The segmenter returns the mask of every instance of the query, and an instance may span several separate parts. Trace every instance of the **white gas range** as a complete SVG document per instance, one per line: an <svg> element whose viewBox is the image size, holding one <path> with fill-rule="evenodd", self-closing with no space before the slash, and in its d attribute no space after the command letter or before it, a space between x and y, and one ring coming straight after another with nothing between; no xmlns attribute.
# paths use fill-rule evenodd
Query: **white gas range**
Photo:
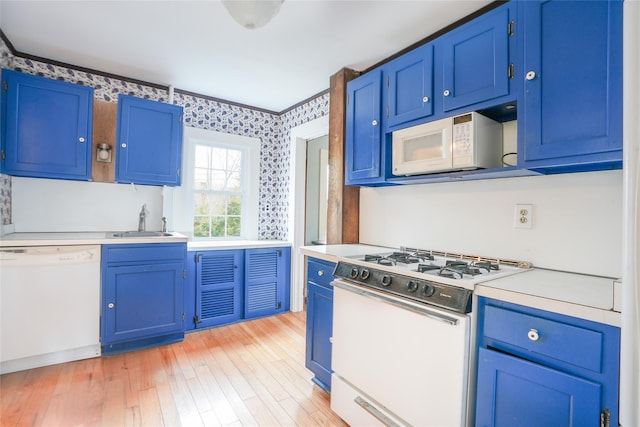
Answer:
<svg viewBox="0 0 640 427"><path fill-rule="evenodd" d="M470 354L472 319L472 297L474 284L527 271L532 265L523 262L408 248L342 258L334 270L333 343L332 364L333 368L331 406L349 425L379 425L462 426L471 424L469 379L473 372Z"/></svg>

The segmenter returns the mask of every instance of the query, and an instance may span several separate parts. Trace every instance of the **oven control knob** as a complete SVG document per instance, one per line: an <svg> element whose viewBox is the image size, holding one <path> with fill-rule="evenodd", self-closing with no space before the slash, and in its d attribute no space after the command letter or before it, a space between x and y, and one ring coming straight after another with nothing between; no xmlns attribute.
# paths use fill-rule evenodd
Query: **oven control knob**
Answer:
<svg viewBox="0 0 640 427"><path fill-rule="evenodd" d="M390 285L392 281L392 277L388 275L383 275L381 279L381 284L386 287L390 286Z"/></svg>
<svg viewBox="0 0 640 427"><path fill-rule="evenodd" d="M415 281L409 280L406 285L407 291L411 293L416 292L419 286L418 285Z"/></svg>
<svg viewBox="0 0 640 427"><path fill-rule="evenodd" d="M369 278L370 274L369 270L363 268L360 274L361 279L365 280Z"/></svg>
<svg viewBox="0 0 640 427"><path fill-rule="evenodd" d="M359 271L358 271L357 267L352 267L350 274L350 275L352 279L356 279L359 275Z"/></svg>
<svg viewBox="0 0 640 427"><path fill-rule="evenodd" d="M422 290L422 294L427 297L428 297L432 296L435 292L435 287L431 285L427 284L425 284Z"/></svg>

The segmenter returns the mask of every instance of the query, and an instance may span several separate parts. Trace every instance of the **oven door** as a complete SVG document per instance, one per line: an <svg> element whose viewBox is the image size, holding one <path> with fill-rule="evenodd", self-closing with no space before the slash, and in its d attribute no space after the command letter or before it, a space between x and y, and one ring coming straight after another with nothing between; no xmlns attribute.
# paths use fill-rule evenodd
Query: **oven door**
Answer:
<svg viewBox="0 0 640 427"><path fill-rule="evenodd" d="M397 298L338 279L334 283L333 342L332 364L333 368L331 404L332 409L352 426L367 425L466 426L469 362L469 317Z"/></svg>

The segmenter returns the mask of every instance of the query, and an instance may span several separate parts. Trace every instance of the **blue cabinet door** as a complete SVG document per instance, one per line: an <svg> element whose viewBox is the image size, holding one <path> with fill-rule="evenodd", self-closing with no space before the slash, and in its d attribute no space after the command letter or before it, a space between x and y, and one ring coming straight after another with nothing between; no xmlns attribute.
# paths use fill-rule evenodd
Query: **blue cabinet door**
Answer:
<svg viewBox="0 0 640 427"><path fill-rule="evenodd" d="M2 71L2 173L17 176L52 178L76 180L91 180L91 174L93 89L88 87L7 70Z"/></svg>
<svg viewBox="0 0 640 427"><path fill-rule="evenodd" d="M496 98L509 94L510 87L509 60L509 24L512 14L511 5L507 5L490 12L454 30L442 37L440 43L442 51L443 71L443 92L442 97L444 111L449 111Z"/></svg>
<svg viewBox="0 0 640 427"><path fill-rule="evenodd" d="M183 310L182 263L164 263L158 264L120 266L107 268L103 288L103 334L102 341L105 346L115 343L138 340L155 336L166 335L182 331L183 326L182 315Z"/></svg>
<svg viewBox="0 0 640 427"><path fill-rule="evenodd" d="M599 427L600 423L599 404L602 392L600 384L577 377L518 358L480 347L478 362L478 386L476 400L476 416L475 425L479 427L550 426Z"/></svg>
<svg viewBox="0 0 640 427"><path fill-rule="evenodd" d="M155 244L115 244L102 246L101 344L105 353L113 353L132 350L150 346L180 341L184 336L184 295L186 243L159 243Z"/></svg>
<svg viewBox="0 0 640 427"><path fill-rule="evenodd" d="M196 283L196 316L194 320L196 328L205 328L234 322L242 318L242 293L244 254L244 250L227 250L223 251L210 251L196 252L195 257Z"/></svg>
<svg viewBox="0 0 640 427"><path fill-rule="evenodd" d="M118 101L117 139L116 146L116 181L122 183L136 183L140 184L176 186L180 185L180 174L182 147L182 107L120 94Z"/></svg>
<svg viewBox="0 0 640 427"><path fill-rule="evenodd" d="M290 247L277 248L245 249L245 278L244 301L244 318L248 319L265 316L288 311L290 306Z"/></svg>
<svg viewBox="0 0 640 427"><path fill-rule="evenodd" d="M330 341L332 334L333 290L329 288L312 283L308 283L307 293L306 355L305 362L305 366L315 374L313 381L325 390L330 391L332 369L331 368L332 345Z"/></svg>
<svg viewBox="0 0 640 427"><path fill-rule="evenodd" d="M381 140L382 129L381 116L381 93L382 71L378 68L347 83L347 91L345 150L345 181L346 185L374 184L384 181Z"/></svg>
<svg viewBox="0 0 640 427"><path fill-rule="evenodd" d="M387 127L391 127L414 120L433 115L433 45L426 44L402 56L387 64L385 68L385 73L387 77L388 95L388 108Z"/></svg>
<svg viewBox="0 0 640 427"><path fill-rule="evenodd" d="M555 168L582 170L622 167L622 1L528 1L521 4L524 9L524 100L522 133L518 137L524 141L524 167L551 171Z"/></svg>

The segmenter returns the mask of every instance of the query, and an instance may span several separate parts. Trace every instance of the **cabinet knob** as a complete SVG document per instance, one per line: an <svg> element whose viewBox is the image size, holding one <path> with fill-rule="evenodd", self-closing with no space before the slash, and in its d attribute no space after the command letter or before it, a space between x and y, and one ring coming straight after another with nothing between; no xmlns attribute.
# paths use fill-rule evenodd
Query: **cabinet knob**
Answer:
<svg viewBox="0 0 640 427"><path fill-rule="evenodd" d="M115 306L115 304L113 303L109 303L108 306L109 309L113 309Z"/></svg>
<svg viewBox="0 0 640 427"><path fill-rule="evenodd" d="M126 148L127 146L127 144L126 143L122 143L121 146L122 148Z"/></svg>
<svg viewBox="0 0 640 427"><path fill-rule="evenodd" d="M332 336L330 337L329 338L329 342L333 344L334 340Z"/></svg>
<svg viewBox="0 0 640 427"><path fill-rule="evenodd" d="M423 100L423 103L425 103L429 102L429 98L425 96L422 100Z"/></svg>
<svg viewBox="0 0 640 427"><path fill-rule="evenodd" d="M448 90L444 90L443 94L444 96L448 96L450 95L450 91Z"/></svg>
<svg viewBox="0 0 640 427"><path fill-rule="evenodd" d="M536 75L537 74L533 71L528 71L525 76L526 80L530 80L528 81L535 79Z"/></svg>
<svg viewBox="0 0 640 427"><path fill-rule="evenodd" d="M373 127L374 126L377 126L378 123L377 120L374 119L372 122Z"/></svg>
<svg viewBox="0 0 640 427"><path fill-rule="evenodd" d="M322 270L320 270L317 272L318 276L322 276L324 275L324 271Z"/></svg>
<svg viewBox="0 0 640 427"><path fill-rule="evenodd" d="M530 329L527 335L530 340L532 341L536 341L539 339L539 335L538 330L534 329Z"/></svg>
<svg viewBox="0 0 640 427"><path fill-rule="evenodd" d="M83 137L79 137L79 139L78 139L80 143L84 143L85 142L85 138Z"/></svg>

